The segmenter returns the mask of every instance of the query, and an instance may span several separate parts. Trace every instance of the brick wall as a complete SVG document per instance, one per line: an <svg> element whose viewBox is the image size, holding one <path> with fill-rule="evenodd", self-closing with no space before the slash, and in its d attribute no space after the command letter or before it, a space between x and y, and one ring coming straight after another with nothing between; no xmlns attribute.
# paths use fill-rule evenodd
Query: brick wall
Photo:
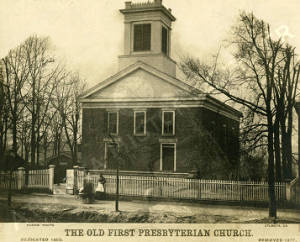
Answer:
<svg viewBox="0 0 300 242"><path fill-rule="evenodd" d="M193 169L199 169L202 177L221 178L223 174L228 175L226 168L229 173L237 163L239 152L239 144L238 139L239 127L239 123L206 109L200 108L176 108L175 136L165 137L161 136L161 122L162 110L158 108L151 108L147 109L147 136L133 136L134 122L134 110L123 108L119 110L119 132L120 144L119 149L121 156L121 169L128 170L153 171L159 171L160 161L160 147L159 138L166 138L177 139L176 147L177 165L177 172L189 172ZM103 169L104 165L104 153L105 147L103 139L108 138L107 129L107 113L106 109L83 109L83 116L82 159L85 166L92 169Z"/></svg>

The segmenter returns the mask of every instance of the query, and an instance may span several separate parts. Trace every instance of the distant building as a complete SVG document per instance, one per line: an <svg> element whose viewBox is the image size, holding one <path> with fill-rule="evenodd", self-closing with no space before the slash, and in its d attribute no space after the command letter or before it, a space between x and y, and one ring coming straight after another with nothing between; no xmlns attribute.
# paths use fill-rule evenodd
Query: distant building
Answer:
<svg viewBox="0 0 300 242"><path fill-rule="evenodd" d="M62 152L58 155L53 155L47 158L47 164L50 165L55 165L54 180L55 183L61 183L66 176L66 170L68 169L72 169L72 167L78 164L74 164L70 152Z"/></svg>
<svg viewBox="0 0 300 242"><path fill-rule="evenodd" d="M124 54L119 57L119 67L120 71L87 91L82 97L82 163L89 168L115 170L118 162L121 170L166 173L183 173L197 170L200 176L218 177L226 172L223 167L227 167L229 171L238 163L239 155L239 120L241 116L240 112L197 89L176 78L176 62L171 59L171 25L175 18L170 10L162 6L162 1L157 0L153 2L137 3L125 2L125 9L119 10L124 16Z"/></svg>

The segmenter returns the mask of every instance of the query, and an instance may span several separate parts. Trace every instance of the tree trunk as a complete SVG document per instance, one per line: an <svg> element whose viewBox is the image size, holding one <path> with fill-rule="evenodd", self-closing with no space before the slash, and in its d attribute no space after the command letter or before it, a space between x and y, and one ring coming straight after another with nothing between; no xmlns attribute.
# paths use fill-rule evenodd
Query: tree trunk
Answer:
<svg viewBox="0 0 300 242"><path fill-rule="evenodd" d="M12 121L13 127L13 151L16 157L17 153L17 120L16 113L12 116L14 116ZM16 112L17 112L17 110L13 111Z"/></svg>
<svg viewBox="0 0 300 242"><path fill-rule="evenodd" d="M300 177L300 145L299 147L300 141L300 134L299 136L300 130L300 113L298 113L298 177Z"/></svg>
<svg viewBox="0 0 300 242"><path fill-rule="evenodd" d="M32 80L32 107L31 114L32 118L31 123L31 164L34 168L35 164L35 160L36 144L35 128L36 118L36 114L35 109L36 101L36 86L35 88L36 84L34 77Z"/></svg>
<svg viewBox="0 0 300 242"><path fill-rule="evenodd" d="M43 152L44 156L44 160L45 164L44 163L46 170L48 166L47 159L47 150L48 146L46 145L48 145L46 136L45 134L44 139Z"/></svg>
<svg viewBox="0 0 300 242"><path fill-rule="evenodd" d="M287 166L287 177L288 179L292 179L293 178L292 169L293 156L292 155L292 139L293 121L293 114L292 107L289 111L288 118L288 124L286 138L286 142Z"/></svg>
<svg viewBox="0 0 300 242"><path fill-rule="evenodd" d="M282 180L281 171L281 160L280 143L280 136L279 125L279 121L277 117L274 124L274 142L275 160L275 165L276 169L275 178L276 181L280 181Z"/></svg>
<svg viewBox="0 0 300 242"><path fill-rule="evenodd" d="M9 175L9 182L8 197L8 206L11 207L12 195L12 172L13 174L12 168L10 168Z"/></svg>
<svg viewBox="0 0 300 242"><path fill-rule="evenodd" d="M282 151L282 177L284 180L287 179L288 175L287 174L287 146L286 139L287 141L286 134L286 130L285 125L281 125L281 135Z"/></svg>
<svg viewBox="0 0 300 242"><path fill-rule="evenodd" d="M35 142L35 125L32 123L31 129L32 127L31 134L31 164L34 168L35 164L35 153L36 149Z"/></svg>
<svg viewBox="0 0 300 242"><path fill-rule="evenodd" d="M277 218L276 205L275 187L274 170L274 162L273 137L274 129L273 131L273 126L272 113L270 105L270 99L271 95L269 91L268 94L269 100L268 98L266 104L267 114L268 134L268 185L269 205L269 217L273 218Z"/></svg>

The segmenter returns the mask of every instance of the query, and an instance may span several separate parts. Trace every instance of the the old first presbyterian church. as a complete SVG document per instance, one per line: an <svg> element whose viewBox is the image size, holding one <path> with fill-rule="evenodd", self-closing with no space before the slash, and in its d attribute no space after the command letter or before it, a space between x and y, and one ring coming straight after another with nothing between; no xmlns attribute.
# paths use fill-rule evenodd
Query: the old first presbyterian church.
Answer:
<svg viewBox="0 0 300 242"><path fill-rule="evenodd" d="M100 169L109 172L115 171L117 164L122 172L176 175L185 174L196 170L199 176L205 178L221 178L227 173L232 171L239 161L239 120L241 116L240 112L207 94L201 90L195 88L176 78L176 62L171 59L171 24L176 20L170 9L164 7L161 0L154 0L154 2L138 3L125 2L125 8L120 10L124 17L124 54L119 56L119 71L89 90L81 97L82 109L82 162L84 166L93 169Z"/></svg>

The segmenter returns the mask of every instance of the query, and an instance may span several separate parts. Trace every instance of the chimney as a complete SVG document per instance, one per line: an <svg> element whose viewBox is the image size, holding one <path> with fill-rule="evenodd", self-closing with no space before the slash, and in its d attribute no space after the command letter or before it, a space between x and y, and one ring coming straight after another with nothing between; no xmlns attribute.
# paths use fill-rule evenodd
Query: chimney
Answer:
<svg viewBox="0 0 300 242"><path fill-rule="evenodd" d="M131 1L126 1L125 4L125 8L127 9L131 8Z"/></svg>

